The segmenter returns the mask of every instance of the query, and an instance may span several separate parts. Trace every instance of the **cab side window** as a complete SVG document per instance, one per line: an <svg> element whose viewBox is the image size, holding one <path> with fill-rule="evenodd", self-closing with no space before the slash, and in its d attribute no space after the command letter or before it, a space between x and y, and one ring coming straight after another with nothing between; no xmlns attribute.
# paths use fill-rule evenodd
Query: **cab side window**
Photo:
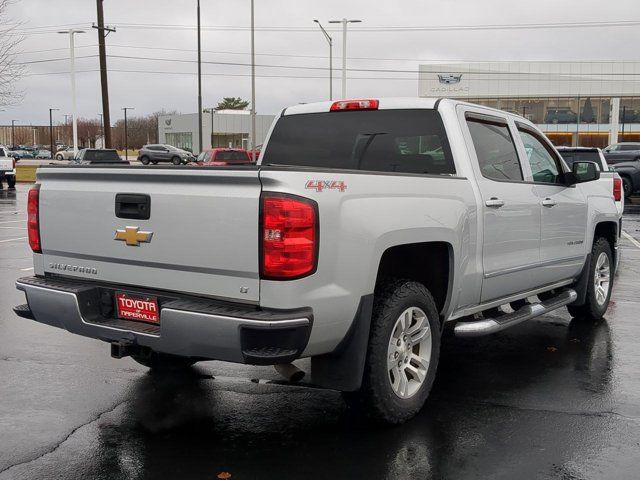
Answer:
<svg viewBox="0 0 640 480"><path fill-rule="evenodd" d="M518 130L526 152L528 161L531 169L534 182L561 184L563 183L563 175L558 161L548 145L535 133L518 124Z"/></svg>
<svg viewBox="0 0 640 480"><path fill-rule="evenodd" d="M482 175L486 178L499 181L523 181L523 175L515 146L506 122L498 118L478 116L467 114L467 123L473 142Z"/></svg>

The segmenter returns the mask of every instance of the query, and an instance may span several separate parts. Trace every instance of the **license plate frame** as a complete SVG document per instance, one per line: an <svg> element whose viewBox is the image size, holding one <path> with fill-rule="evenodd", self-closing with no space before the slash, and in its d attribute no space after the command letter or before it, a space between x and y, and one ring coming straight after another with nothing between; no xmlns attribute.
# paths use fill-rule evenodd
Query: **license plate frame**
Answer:
<svg viewBox="0 0 640 480"><path fill-rule="evenodd" d="M156 325L160 324L159 306L157 297L131 294L123 292L115 292L116 314L119 319L142 322Z"/></svg>

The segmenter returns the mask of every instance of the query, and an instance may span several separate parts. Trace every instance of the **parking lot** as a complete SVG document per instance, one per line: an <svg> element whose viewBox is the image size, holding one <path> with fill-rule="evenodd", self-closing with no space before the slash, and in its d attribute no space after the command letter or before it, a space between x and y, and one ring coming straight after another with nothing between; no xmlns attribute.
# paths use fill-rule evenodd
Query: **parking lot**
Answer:
<svg viewBox="0 0 640 480"><path fill-rule="evenodd" d="M372 427L351 415L337 392L280 384L272 368L241 366L217 362L201 362L186 376L155 376L130 359L116 360L109 357L109 345L16 317L10 308L24 302L24 295L13 287L16 278L33 274L25 225L26 185L19 185L17 192L0 191L0 407L0 430L3 434L0 456L0 479L83 478L215 478L227 471L234 478L556 478L637 478L637 460L640 447L640 333L638 284L640 280L640 205L629 204L625 212L621 264L606 320L591 325L572 321L565 309L527 322L495 336L463 340L446 333L434 391L420 415L405 425L393 428Z"/></svg>

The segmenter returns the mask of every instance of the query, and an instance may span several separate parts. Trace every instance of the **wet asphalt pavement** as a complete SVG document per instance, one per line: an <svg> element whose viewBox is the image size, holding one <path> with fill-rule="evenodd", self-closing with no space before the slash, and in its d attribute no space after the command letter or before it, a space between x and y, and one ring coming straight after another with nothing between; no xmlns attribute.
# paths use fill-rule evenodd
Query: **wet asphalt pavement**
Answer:
<svg viewBox="0 0 640 480"><path fill-rule="evenodd" d="M233 479L476 478L640 479L640 245L624 236L621 243L622 263L606 320L590 325L570 320L565 308L493 336L475 341L445 337L435 388L422 413L408 424L393 428L369 427L346 409L338 392L269 383L279 377L269 367L248 367L218 362L199 363L187 376L171 377L153 375L130 359L111 360L107 344L16 317L10 307L24 302L24 295L13 288L16 278L32 274L30 250L26 242L25 207L27 186L20 185L17 194L0 191L0 479L215 479L224 471ZM640 242L640 201L625 212L624 231Z"/></svg>

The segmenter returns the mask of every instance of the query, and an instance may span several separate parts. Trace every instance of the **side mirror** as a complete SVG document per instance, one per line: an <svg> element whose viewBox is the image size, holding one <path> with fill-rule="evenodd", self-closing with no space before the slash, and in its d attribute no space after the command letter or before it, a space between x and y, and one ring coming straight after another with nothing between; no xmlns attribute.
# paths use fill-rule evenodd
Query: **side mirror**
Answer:
<svg viewBox="0 0 640 480"><path fill-rule="evenodd" d="M574 162L572 166L572 172L565 174L566 181L568 186L597 180L600 178L600 171L598 166L595 162L587 161L580 161L578 162Z"/></svg>

